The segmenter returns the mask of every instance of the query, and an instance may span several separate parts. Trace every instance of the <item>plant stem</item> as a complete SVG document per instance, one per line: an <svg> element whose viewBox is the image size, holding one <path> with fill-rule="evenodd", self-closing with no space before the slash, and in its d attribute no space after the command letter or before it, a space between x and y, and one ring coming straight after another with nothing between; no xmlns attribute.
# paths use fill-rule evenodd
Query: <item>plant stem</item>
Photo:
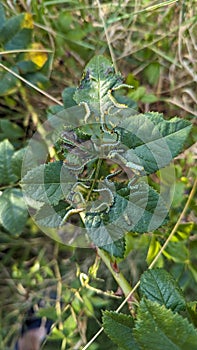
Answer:
<svg viewBox="0 0 197 350"><path fill-rule="evenodd" d="M59 243L56 243L54 249L54 266L55 276L57 280L57 290L56 307L56 311L59 321L59 329L62 330L63 330L62 315L61 306L60 299L61 301L62 289L62 279L58 263Z"/></svg>
<svg viewBox="0 0 197 350"><path fill-rule="evenodd" d="M98 248L98 254L106 265L114 278L122 290L126 298L132 289L132 287L128 282L122 273L114 271L114 270L111 264L112 261L110 255L102 249Z"/></svg>
<svg viewBox="0 0 197 350"><path fill-rule="evenodd" d="M121 272L117 272L113 269L112 264L112 259L108 253L103 250L99 248L97 248L97 252L100 257L107 267L116 281L118 285L122 290L126 298L130 294L132 290L132 287ZM81 220L82 220L84 224L85 214L84 212L83 212L81 213L80 214Z"/></svg>

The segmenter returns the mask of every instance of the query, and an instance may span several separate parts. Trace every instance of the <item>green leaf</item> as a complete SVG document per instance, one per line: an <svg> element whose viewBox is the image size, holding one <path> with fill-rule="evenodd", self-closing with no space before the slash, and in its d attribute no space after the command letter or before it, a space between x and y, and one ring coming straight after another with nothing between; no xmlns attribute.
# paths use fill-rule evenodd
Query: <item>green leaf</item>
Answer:
<svg viewBox="0 0 197 350"><path fill-rule="evenodd" d="M64 105L65 108L69 108L77 105L76 104L76 103L73 98L74 94L76 90L76 88L72 87L68 87L64 89L62 93L62 97Z"/></svg>
<svg viewBox="0 0 197 350"><path fill-rule="evenodd" d="M12 157L14 153L14 148L10 142L7 139L1 142L0 143L0 180L1 184L9 184L15 182L17 179L17 177L13 172L11 164Z"/></svg>
<svg viewBox="0 0 197 350"><path fill-rule="evenodd" d="M63 326L65 330L65 335L68 336L72 333L74 332L77 327L77 320L75 315L72 314L64 321ZM93 313L93 310L92 311Z"/></svg>
<svg viewBox="0 0 197 350"><path fill-rule="evenodd" d="M124 237L125 233L130 231L133 232L143 233L153 230L164 223L168 212L162 199L157 192L153 190L150 186L143 182L141 182L130 188L129 187L118 190L114 194L114 202L111 206L108 212L99 212L87 213L85 220L85 225L91 238L96 245L102 248L104 246L112 243Z"/></svg>
<svg viewBox="0 0 197 350"><path fill-rule="evenodd" d="M72 14L68 13L68 12L64 10L60 12L58 17L57 24L57 28L61 31L66 34L70 29L71 27L72 21L73 23L73 18Z"/></svg>
<svg viewBox="0 0 197 350"><path fill-rule="evenodd" d="M47 119L53 118L55 115L64 110L64 107L59 105L51 105L53 106L49 106L49 107L46 112L47 112Z"/></svg>
<svg viewBox="0 0 197 350"><path fill-rule="evenodd" d="M175 235L173 237L171 241L177 242L188 239L188 237L189 237L191 233L192 235L192 231L194 228L194 222L188 222L180 224Z"/></svg>
<svg viewBox="0 0 197 350"><path fill-rule="evenodd" d="M32 73L36 72L39 68L35 63L29 60L23 61L25 60L18 61L16 65L18 69L19 70L21 75L24 75L28 73Z"/></svg>
<svg viewBox="0 0 197 350"><path fill-rule="evenodd" d="M126 83L134 87L135 89L138 88L140 83L139 82L136 78L132 73L129 73L126 79Z"/></svg>
<svg viewBox="0 0 197 350"><path fill-rule="evenodd" d="M21 182L22 187L24 193L26 197L43 203L57 205L59 201L65 198L69 194L72 187L76 180L75 176L69 172L62 162L52 162L54 163L43 164L33 169L26 174L23 178Z"/></svg>
<svg viewBox="0 0 197 350"><path fill-rule="evenodd" d="M135 166L144 168L148 175L169 164L176 155L181 151L187 136L191 128L191 124L187 121L179 118L174 118L169 121L163 120L163 115L156 112L150 112L138 115L132 108L127 108L115 99L116 91L125 86L122 82L123 80L120 73L116 73L112 64L104 56L96 56L87 64L81 81L79 86L75 92L73 98L78 104L82 103L86 103L86 108L89 109L90 116L86 116L86 122L89 117L100 123L104 131L107 128L116 132L120 139L117 149L120 158L125 166L129 167L133 170ZM110 156L115 158L114 154ZM123 96L122 98L128 99Z"/></svg>
<svg viewBox="0 0 197 350"><path fill-rule="evenodd" d="M106 211L101 212L95 211L91 212L87 212L84 223L89 236L95 245L107 251L114 256L123 257L125 252L125 242L123 238L127 232L135 232L142 233L154 230L156 228L166 222L168 212L162 199L157 192L145 183L141 182L130 189L126 188L121 189L114 193L114 202L107 213Z"/></svg>
<svg viewBox="0 0 197 350"><path fill-rule="evenodd" d="M189 260L189 252L187 247L186 246L184 241L178 242L174 242L170 241L163 253L168 259L172 259L174 261L178 263L187 263Z"/></svg>
<svg viewBox="0 0 197 350"><path fill-rule="evenodd" d="M122 259L124 256L126 248L125 239L123 238L116 240L112 243L107 245L102 246L102 249L108 252L110 255L111 256L117 257Z"/></svg>
<svg viewBox="0 0 197 350"><path fill-rule="evenodd" d="M37 316L42 317L46 317L50 319L50 320L54 320L54 323L57 319L57 315L56 310L54 306L49 306L47 307L42 308L44 309L40 308L39 310L36 314Z"/></svg>
<svg viewBox="0 0 197 350"><path fill-rule="evenodd" d="M162 304L162 306L157 303L150 300L142 299L142 300L138 309L137 318L133 332L135 340L138 343L141 350L156 350L160 349L165 350L195 350L197 345L197 332L195 328L185 319L178 314L174 314L171 310L167 309Z"/></svg>
<svg viewBox="0 0 197 350"><path fill-rule="evenodd" d="M85 147L82 143L82 146L80 147L73 148L69 153L68 151L66 155L65 153L65 164L71 169L72 169L79 172L77 173L81 173L85 165L89 163L90 161L95 159L98 156L95 153L93 148L91 142L87 141L85 144ZM87 148L85 148L86 145Z"/></svg>
<svg viewBox="0 0 197 350"><path fill-rule="evenodd" d="M150 265L153 260L159 252L161 248L161 245L157 238L156 238L154 234L151 238L150 245L149 243L149 248L147 254L146 260L148 265ZM162 261L157 261L157 263L159 263ZM156 265L154 266L161 267L157 265Z"/></svg>
<svg viewBox="0 0 197 350"><path fill-rule="evenodd" d="M12 157L11 161L11 165L13 173L17 176L18 179L22 178L21 177L21 172L23 159L26 151L26 148L21 148L21 149L15 152Z"/></svg>
<svg viewBox="0 0 197 350"><path fill-rule="evenodd" d="M22 191L19 189L6 189L0 197L0 221L4 228L10 232L12 234L17 234L21 233L26 223L26 222L28 215L27 209L23 198Z"/></svg>
<svg viewBox="0 0 197 350"><path fill-rule="evenodd" d="M0 33L0 44L5 47L6 50L23 49L27 47L27 46L31 41L32 35L33 23L31 15L27 13L24 13L19 15L11 17L11 18L7 20L1 28Z"/></svg>
<svg viewBox="0 0 197 350"><path fill-rule="evenodd" d="M37 72L29 73L25 75L25 79L29 81L33 84L37 86L42 89L46 89L48 86L49 88L50 82L47 76L43 74L39 71Z"/></svg>
<svg viewBox="0 0 197 350"><path fill-rule="evenodd" d="M185 188L186 188L184 183L180 182L176 182L175 185L173 198L172 207L174 208L178 208L180 207L180 203L181 203L184 197Z"/></svg>
<svg viewBox="0 0 197 350"><path fill-rule="evenodd" d="M22 28L24 29L22 29L12 37L10 41L8 41L5 45L5 49L8 50L21 50L28 47L28 46L31 42L32 38L32 29Z"/></svg>
<svg viewBox="0 0 197 350"><path fill-rule="evenodd" d="M158 101L158 97L156 95L152 94L146 94L141 98L141 102L144 103L153 103L157 101Z"/></svg>
<svg viewBox="0 0 197 350"><path fill-rule="evenodd" d="M38 166L34 169L29 171L23 179L22 184L28 202L36 205L35 201L39 202L40 210L37 214L40 221L54 225L58 222L63 214L61 208L54 212L54 207L63 199L73 207L77 207L75 201L79 200L83 206L85 214L85 226L91 239L95 245L106 250L116 256L123 256L125 249L124 235L128 232L142 233L152 231L166 222L168 210L162 198L152 187L140 180L134 186L128 179L121 183L121 187L113 181L107 181L106 176L111 173L111 162L116 163L126 171L129 175L134 174L134 179L154 172L170 163L174 156L179 153L191 126L189 122L176 118L169 121L164 120L162 114L152 112L138 115L130 106L129 101L133 101L117 93L118 89L125 88L121 74L116 72L112 64L104 56L95 56L86 67L78 89L70 88L65 89L62 95L65 107L71 106L68 108L53 106L50 112L58 114L48 122L55 128L61 124L58 130L60 137L55 142L55 148L59 158L64 160L64 163L56 162ZM103 158L91 189L90 179L92 181L97 160ZM53 207L47 211L47 205ZM128 106L122 104L124 100ZM91 122L87 123L90 117Z"/></svg>
<svg viewBox="0 0 197 350"><path fill-rule="evenodd" d="M110 255L122 258L124 255L125 249L125 245L123 237L124 235L124 230L112 224L107 225L102 219L102 214L94 214L96 213L91 214L87 213L85 219L85 226L88 232L88 234L94 244L99 247L109 252L111 254Z"/></svg>
<svg viewBox="0 0 197 350"><path fill-rule="evenodd" d="M156 112L150 112L124 118L126 111L124 110L118 113L122 116L122 120L117 129L121 134L121 142L129 148L122 156L126 157L127 162L134 162L141 166L143 166L147 174L153 173L169 164L174 157L177 156L182 149L185 141L191 129L191 123L185 120L174 117L169 121L163 120L163 115Z"/></svg>
<svg viewBox="0 0 197 350"><path fill-rule="evenodd" d="M129 95L131 98L132 99L137 102L139 101L146 96L146 88L143 86L139 86L141 87L137 87L137 89L133 91L130 92Z"/></svg>
<svg viewBox="0 0 197 350"><path fill-rule="evenodd" d="M187 303L187 310L189 313L191 319L195 327L197 327L197 301L195 301Z"/></svg>
<svg viewBox="0 0 197 350"><path fill-rule="evenodd" d="M111 311L105 311L103 314L103 324L104 330L111 340L122 349L127 350L138 350L139 348L136 343L134 339L132 334L132 330L134 326L134 321L132 317L127 315L121 314Z"/></svg>
<svg viewBox="0 0 197 350"><path fill-rule="evenodd" d="M17 32L20 31L21 27L21 24L24 18L24 14L20 14L20 15L12 17L5 22L3 27L1 28L0 35L0 44L2 45L8 42L12 39Z"/></svg>
<svg viewBox="0 0 197 350"><path fill-rule="evenodd" d="M62 201L60 201L57 206L52 206L48 204L44 204L37 213L35 217L36 222L41 226L54 228L60 226L62 220L66 213L68 205L66 202Z"/></svg>
<svg viewBox="0 0 197 350"><path fill-rule="evenodd" d="M11 140L14 140L24 136L24 130L19 126L15 123L10 121L7 119L4 119L0 120L0 139L7 138Z"/></svg>
<svg viewBox="0 0 197 350"><path fill-rule="evenodd" d="M0 3L0 31L1 29L4 25L6 20L5 15L4 8L2 3Z"/></svg>
<svg viewBox="0 0 197 350"><path fill-rule="evenodd" d="M112 64L104 56L96 56L86 65L83 76L79 86L75 92L73 98L78 104L82 103L86 103L86 108L89 109L90 116L86 116L86 120L90 117L101 124L103 131L107 128L121 135L117 150L121 153L121 158L124 165L133 169L135 164L145 169L146 174L150 174L168 165L177 154L181 151L187 136L191 128L191 124L187 121L179 118L174 118L169 121L163 120L163 115L156 112L150 112L138 115L132 108L125 107L130 105L123 105L115 98L119 89L126 86L122 83L123 79L120 73L116 73ZM122 98L127 99L123 96Z"/></svg>
<svg viewBox="0 0 197 350"><path fill-rule="evenodd" d="M168 272L163 269L152 269L147 271L142 274L140 281L140 293L147 298L158 303L175 312L185 309L186 305L184 297L182 292L179 286L173 277Z"/></svg>
<svg viewBox="0 0 197 350"><path fill-rule="evenodd" d="M48 154L48 148L47 144L38 138L32 138L26 148L26 152L24 152L24 156L22 164L22 171L21 176L24 177L24 175L29 171L34 169L32 168L36 168L39 165L43 163L43 159L46 159L46 155Z"/></svg>
<svg viewBox="0 0 197 350"><path fill-rule="evenodd" d="M136 102L130 98L126 96L125 96L119 92L115 91L113 94L113 95L117 101L118 103L123 104L129 107L130 108L135 109L137 112L138 107Z"/></svg>
<svg viewBox="0 0 197 350"><path fill-rule="evenodd" d="M155 85L159 82L158 81L160 74L160 64L157 62L151 62L144 70L144 74L148 81L151 85Z"/></svg>
<svg viewBox="0 0 197 350"><path fill-rule="evenodd" d="M0 96L4 96L12 93L15 91L16 87L20 85L20 81L12 74L7 72L1 71L0 74ZM11 67L11 70L15 72L15 73L19 73L17 68L15 67Z"/></svg>
<svg viewBox="0 0 197 350"><path fill-rule="evenodd" d="M87 102L91 112L94 112L95 116L101 116L104 111L108 110L112 103L108 96L109 90L118 88L123 83L123 79L120 73L115 73L115 70L111 62L103 56L98 55L92 58L88 64L86 65L82 79L78 88L77 88L73 98L79 104L82 102Z"/></svg>

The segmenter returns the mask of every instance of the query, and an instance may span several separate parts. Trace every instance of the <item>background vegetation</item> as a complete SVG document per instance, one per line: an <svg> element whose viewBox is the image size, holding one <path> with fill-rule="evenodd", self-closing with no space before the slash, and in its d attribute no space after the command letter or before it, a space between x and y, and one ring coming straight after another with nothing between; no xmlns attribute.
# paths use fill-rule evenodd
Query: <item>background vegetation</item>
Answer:
<svg viewBox="0 0 197 350"><path fill-rule="evenodd" d="M0 6L0 114L0 161L5 162L5 155L9 154L7 174L3 173L0 164L0 188L1 194L12 189L19 191L20 170L19 166L24 148L39 125L46 120L46 110L55 103L52 97L61 102L61 92L66 87L77 86L85 64L96 54L103 54L112 58L128 84L134 85L135 90L128 93L142 112L149 110L163 112L167 119L175 115L192 121L193 128L186 144L187 150L175 159L176 179L175 193L168 226L160 230L153 236L149 234L132 238L131 243L133 248L126 260L120 263L121 270L133 284L137 283L141 274L148 266L167 238L183 211L197 174L195 167L196 153L196 131L197 99L196 82L197 60L196 52L197 23L196 0L164 1L103 1L102 5L97 1L20 1L3 1ZM94 249L82 249L63 246L53 241L39 230L30 217L25 214L21 223L15 220L16 210L8 193L8 206L5 211L13 218L11 223L6 222L0 200L0 284L0 348L5 349L13 347L25 315L29 307L44 297L46 301L41 313L52 316L56 321L56 328L42 349L81 349L101 326L101 309L115 310L122 301L122 296L110 295L117 287L110 273L101 262L100 266ZM189 301L195 300L197 277L197 248L195 195L193 197L174 236L157 262L157 266L164 267L175 276ZM89 348L92 350L103 349L103 342L106 350L115 347L103 332ZM5 70L5 66L46 93L42 94ZM18 176L13 177L13 167L18 168Z"/></svg>

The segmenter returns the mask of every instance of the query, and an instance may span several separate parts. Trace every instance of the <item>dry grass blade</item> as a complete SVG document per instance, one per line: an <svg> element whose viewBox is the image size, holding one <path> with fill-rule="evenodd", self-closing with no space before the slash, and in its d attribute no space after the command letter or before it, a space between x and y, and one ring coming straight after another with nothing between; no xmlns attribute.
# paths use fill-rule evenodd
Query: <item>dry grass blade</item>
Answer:
<svg viewBox="0 0 197 350"><path fill-rule="evenodd" d="M42 90L19 75L2 64L0 62L0 67L2 67L2 68L10 73L29 86L43 95L47 97L47 98L61 106L63 106L63 103L58 100L44 91Z"/></svg>
<svg viewBox="0 0 197 350"><path fill-rule="evenodd" d="M49 53L53 53L53 51L52 50L42 49L24 49L20 50L10 50L2 51L1 50L0 55L11 54L19 53L30 52L34 52Z"/></svg>

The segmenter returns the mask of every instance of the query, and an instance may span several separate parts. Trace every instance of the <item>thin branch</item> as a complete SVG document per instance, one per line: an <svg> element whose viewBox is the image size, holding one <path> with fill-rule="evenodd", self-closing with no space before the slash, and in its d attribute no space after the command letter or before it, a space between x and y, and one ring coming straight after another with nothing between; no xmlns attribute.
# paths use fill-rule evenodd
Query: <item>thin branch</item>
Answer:
<svg viewBox="0 0 197 350"><path fill-rule="evenodd" d="M17 49L19 50L12 50L2 51L1 50L0 55L11 54L17 53L30 52L34 52L49 53L53 53L53 50L45 49L19 49L21 50Z"/></svg>
<svg viewBox="0 0 197 350"><path fill-rule="evenodd" d="M2 67L2 68L10 73L17 78L25 83L29 86L33 88L33 89L37 91L48 98L49 99L58 104L61 106L63 106L63 103L58 100L44 91L39 88L30 82L13 71L7 67L0 63L0 67Z"/></svg>
<svg viewBox="0 0 197 350"><path fill-rule="evenodd" d="M189 113L195 116L197 115L197 109L196 111L189 108L189 107L182 104L175 98L173 99L168 98L164 100L166 101L164 102L167 102L176 106L177 106L183 110L184 110Z"/></svg>

